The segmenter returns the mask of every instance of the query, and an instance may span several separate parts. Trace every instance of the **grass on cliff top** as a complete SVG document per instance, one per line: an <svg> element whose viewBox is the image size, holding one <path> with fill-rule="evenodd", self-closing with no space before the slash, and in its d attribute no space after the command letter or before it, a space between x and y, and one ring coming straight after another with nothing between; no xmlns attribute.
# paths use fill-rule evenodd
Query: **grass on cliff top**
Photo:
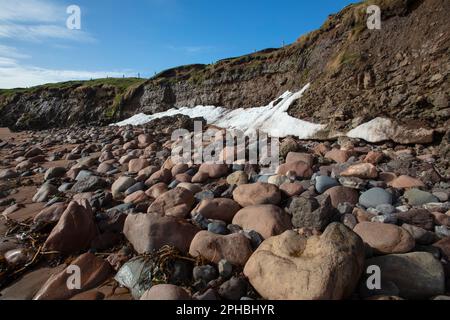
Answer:
<svg viewBox="0 0 450 320"><path fill-rule="evenodd" d="M147 79L137 78L104 78L102 79L96 79L84 81L71 81L46 84L28 88L4 89L0 89L0 110L10 98L17 94L31 94L50 89L73 89L81 87L92 87L107 86L115 88L115 96L111 105L105 111L105 116L112 119L119 111L124 99L133 94L133 93L139 86L147 81Z"/></svg>
<svg viewBox="0 0 450 320"><path fill-rule="evenodd" d="M145 82L148 79L136 78L104 78L100 79L96 79L84 81L69 81L65 82L55 83L46 84L28 88L2 89L0 89L0 96L7 95L13 95L17 93L30 93L39 91L47 89L63 89L73 87L84 86L88 87L93 86L109 85L117 88L119 92L125 92L128 88L137 86Z"/></svg>
<svg viewBox="0 0 450 320"><path fill-rule="evenodd" d="M277 54L283 50L283 48L270 48L240 56L219 60L210 64L196 64L181 66L165 70L149 80L158 84L173 84L178 82L187 81L188 83L199 84L214 76L219 76L226 71L228 72L236 70L236 72L245 72L245 70L254 69L260 67L266 60L275 59Z"/></svg>

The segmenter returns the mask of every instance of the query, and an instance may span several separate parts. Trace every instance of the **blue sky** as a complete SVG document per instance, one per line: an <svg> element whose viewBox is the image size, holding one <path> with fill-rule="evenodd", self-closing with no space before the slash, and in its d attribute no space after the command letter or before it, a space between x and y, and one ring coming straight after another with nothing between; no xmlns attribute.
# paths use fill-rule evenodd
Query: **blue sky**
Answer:
<svg viewBox="0 0 450 320"><path fill-rule="evenodd" d="M301 35L321 26L329 14L335 13L354 1L344 0L220 0L69 0L0 0L0 88L24 87L51 82L112 76L134 76L140 73L142 77L151 77L157 72L179 65L194 63L211 63L223 58L237 56L270 47L280 47L284 40L285 44L293 42ZM66 27L67 14L66 10L69 5L78 5L81 10L81 30L71 30Z"/></svg>

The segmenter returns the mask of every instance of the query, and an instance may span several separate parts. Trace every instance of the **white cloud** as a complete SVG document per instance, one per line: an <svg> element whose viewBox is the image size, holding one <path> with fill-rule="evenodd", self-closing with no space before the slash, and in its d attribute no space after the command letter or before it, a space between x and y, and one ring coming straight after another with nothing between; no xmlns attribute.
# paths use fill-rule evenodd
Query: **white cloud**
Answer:
<svg viewBox="0 0 450 320"><path fill-rule="evenodd" d="M16 60L10 58L4 57L0 57L0 68L4 67L8 67L15 66L16 64Z"/></svg>
<svg viewBox="0 0 450 320"><path fill-rule="evenodd" d="M66 26L67 13L65 5L57 4L55 0L0 0L0 39L7 39L15 43L19 41L40 43L46 41L52 46L68 46L68 42L61 42L61 40L91 42L96 40L85 30L69 30ZM102 71L74 70L67 69L63 70L34 66L30 56L19 51L14 47L0 44L0 88L6 88L27 87L49 83L73 80L88 80L92 78L120 77L125 73L117 71L112 72ZM31 59L25 63L23 59Z"/></svg>
<svg viewBox="0 0 450 320"><path fill-rule="evenodd" d="M92 42L96 40L87 33L81 30L71 30L63 26L53 25L29 25L7 24L0 24L0 38L8 38L18 40L18 39L28 41L40 41L46 39L61 39L70 40Z"/></svg>
<svg viewBox="0 0 450 320"><path fill-rule="evenodd" d="M53 83L74 80L87 80L99 78L114 77L121 77L125 73L118 72L90 71L68 70L61 70L40 68L36 67L20 66L19 65L8 67L3 67L0 59L0 88L6 89L10 88L29 87L49 83Z"/></svg>
<svg viewBox="0 0 450 320"><path fill-rule="evenodd" d="M168 46L168 48L175 51L179 51L191 54L206 52L216 49L215 48L214 46L176 46L170 45L172 46Z"/></svg>
<svg viewBox="0 0 450 320"><path fill-rule="evenodd" d="M88 32L81 30L71 30L66 27L66 20L68 17L65 7L48 0L22 0L18 1L8 0L0 0L0 38L6 38L10 39L35 42L50 39L64 40L83 41L91 42L95 40Z"/></svg>
<svg viewBox="0 0 450 320"><path fill-rule="evenodd" d="M63 21L65 11L64 7L56 4L47 0L22 0L18 1L12 0L0 0L0 21L10 21L27 22L31 21L42 22L48 22Z"/></svg>
<svg viewBox="0 0 450 320"><path fill-rule="evenodd" d="M48 83L52 83L73 80L86 80L98 78L115 77L130 76L128 72L112 71L113 72L101 71L69 70L63 70L35 67L36 66L23 65L13 58L3 57L0 56L0 88L5 89L23 87L29 87Z"/></svg>
<svg viewBox="0 0 450 320"><path fill-rule="evenodd" d="M186 46L181 48L189 53L196 53L208 51L212 50L214 48L211 46Z"/></svg>
<svg viewBox="0 0 450 320"><path fill-rule="evenodd" d="M3 45L0 44L0 57L7 57L17 59L27 59L31 56L21 53L14 47Z"/></svg>

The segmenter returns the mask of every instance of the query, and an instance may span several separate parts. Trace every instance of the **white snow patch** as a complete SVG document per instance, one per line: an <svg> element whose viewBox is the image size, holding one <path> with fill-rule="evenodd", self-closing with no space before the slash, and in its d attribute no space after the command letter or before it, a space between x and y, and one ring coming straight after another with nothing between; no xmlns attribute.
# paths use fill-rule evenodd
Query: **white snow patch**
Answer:
<svg viewBox="0 0 450 320"><path fill-rule="evenodd" d="M117 126L136 125L141 125L166 116L173 116L179 114L185 115L192 118L203 117L209 124L228 129L236 129L244 131L248 134L257 130L260 130L274 137L285 137L289 135L297 136L301 139L307 139L314 138L319 131L323 130L326 126L297 119L288 115L287 112L292 103L301 97L305 91L309 88L310 84L307 84L301 91L294 93L287 91L277 99L266 106L246 109L241 108L233 110L212 106L197 106L193 108L187 108L171 109L167 111L151 115L139 114L113 125Z"/></svg>
<svg viewBox="0 0 450 320"><path fill-rule="evenodd" d="M347 133L347 136L351 138L358 138L373 143L375 143L388 140L392 138L394 134L393 129L395 127L393 123L390 119L378 117L355 128Z"/></svg>
<svg viewBox="0 0 450 320"><path fill-rule="evenodd" d="M188 108L184 107L179 109L174 108L164 112L158 113L151 115L147 115L143 113L137 114L123 121L111 125L114 126L121 126L132 125L136 126L145 124L154 120L169 116L174 116L179 114L188 116L192 118L203 117L208 123L212 124L222 117L226 110L226 109L220 107L208 106L197 106L193 108Z"/></svg>
<svg viewBox="0 0 450 320"><path fill-rule="evenodd" d="M351 138L357 138L365 140L369 142L374 143L390 140L403 144L410 144L415 143L424 144L431 143L433 140L434 130L421 127L413 127L400 124L390 119L378 117L368 122L363 124L348 132L347 136Z"/></svg>
<svg viewBox="0 0 450 320"><path fill-rule="evenodd" d="M138 114L121 122L112 125L114 126L141 125L166 116L185 115L192 118L203 117L209 124L228 129L236 129L244 132L249 136L257 130L264 132L273 137L283 138L290 135L296 136L300 139L324 139L327 127L326 125L316 124L289 116L287 112L294 101L301 98L303 94L311 85L307 84L301 91L294 93L287 91L276 100L265 106L245 109L241 108L233 110L212 106L197 106L193 108L184 107L150 115ZM340 135L364 140L373 143L391 140L404 144L415 143L428 143L432 141L433 131L407 128L400 125L389 119L378 117L347 132Z"/></svg>

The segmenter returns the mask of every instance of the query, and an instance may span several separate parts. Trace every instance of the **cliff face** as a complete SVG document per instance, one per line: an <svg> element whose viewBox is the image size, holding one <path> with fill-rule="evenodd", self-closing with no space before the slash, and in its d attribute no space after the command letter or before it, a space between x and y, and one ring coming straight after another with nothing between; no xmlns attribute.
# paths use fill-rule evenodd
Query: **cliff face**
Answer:
<svg viewBox="0 0 450 320"><path fill-rule="evenodd" d="M63 127L74 125L104 124L110 122L117 117L119 109L124 102L145 80L129 78L127 79L105 79L86 81L75 81L41 86L27 89L4 90L3 95L0 91L0 126L6 126L16 130L31 129L43 129L55 127Z"/></svg>
<svg viewBox="0 0 450 320"><path fill-rule="evenodd" d="M108 123L126 118L139 112L152 113L166 110L173 107L191 107L197 105L215 105L230 108L262 106L288 90L298 90L310 81L311 87L307 94L288 111L293 116L321 123L332 123L336 129L348 129L377 116L386 116L413 126L417 125L434 128L448 128L450 112L450 0L373 0L350 6L330 17L320 29L300 38L296 43L279 49L269 49L246 56L223 60L211 65L191 65L168 70L143 83L118 91L116 87L103 85L89 86L80 84L56 89L44 89L0 96L0 125L17 129L50 127L84 123ZM368 4L378 4L382 10L382 30L367 30L365 12Z"/></svg>
<svg viewBox="0 0 450 320"><path fill-rule="evenodd" d="M326 34L319 38L315 45L315 51L320 53L326 63L321 66L326 71L319 74L317 78L311 80L312 86L300 103L291 109L291 115L303 118L310 118L317 121L332 121L337 128L347 128L381 115L412 125L422 125L434 128L447 125L450 114L450 32L450 1L426 0L424 1L387 1L386 7L391 9L382 11L384 16L381 30L373 31L361 28L358 16L354 14L353 23L345 23L346 19L353 18L346 13L341 13L342 19ZM331 39L339 39L330 43ZM323 47L324 51L316 51Z"/></svg>
<svg viewBox="0 0 450 320"><path fill-rule="evenodd" d="M115 93L114 88L92 87L82 87L73 86L66 88L50 89L46 88L32 93L24 93L11 96L5 97L3 101L4 105L1 110L1 125L11 127L15 129L38 129L50 127L61 127L80 122L84 122L88 123L98 121L100 115L113 104Z"/></svg>

